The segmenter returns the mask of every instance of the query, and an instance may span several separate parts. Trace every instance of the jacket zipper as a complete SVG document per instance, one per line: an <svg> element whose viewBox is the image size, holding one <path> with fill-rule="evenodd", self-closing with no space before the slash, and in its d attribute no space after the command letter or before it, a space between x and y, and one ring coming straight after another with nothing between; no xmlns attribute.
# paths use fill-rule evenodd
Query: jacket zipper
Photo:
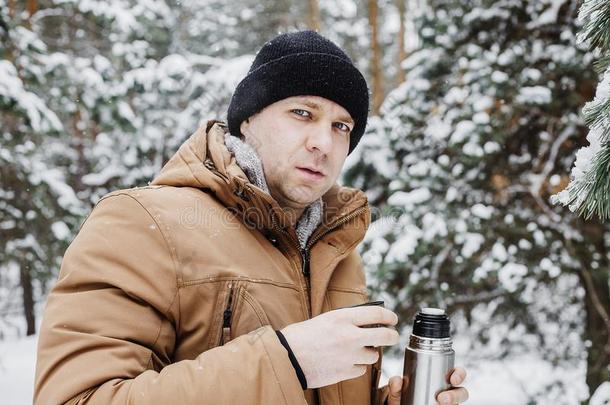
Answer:
<svg viewBox="0 0 610 405"><path fill-rule="evenodd" d="M299 273L302 282L307 285L308 289L310 288L310 249L317 241L338 227L359 215L368 209L368 206L364 206L353 211L353 212L338 220L324 232L311 239L304 248L301 248L298 241L293 238L290 234L279 227L274 216L272 218L274 228L287 236L291 243L299 252L301 256L301 270ZM310 306L307 304L308 314L310 319L312 315ZM309 301L308 297L305 297L306 303L310 302Z"/></svg>
<svg viewBox="0 0 610 405"><path fill-rule="evenodd" d="M222 328L220 345L223 345L231 339L231 321L233 313L232 306L233 297L234 293L234 289L231 281L229 284L229 296L227 304L225 309L223 313L223 324Z"/></svg>

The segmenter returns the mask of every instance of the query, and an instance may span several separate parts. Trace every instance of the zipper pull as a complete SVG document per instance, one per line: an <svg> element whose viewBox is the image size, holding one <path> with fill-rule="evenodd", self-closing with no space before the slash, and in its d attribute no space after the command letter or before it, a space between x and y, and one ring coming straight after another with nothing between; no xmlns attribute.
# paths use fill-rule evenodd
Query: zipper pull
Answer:
<svg viewBox="0 0 610 405"><path fill-rule="evenodd" d="M223 314L223 325L220 346L227 342L231 339L231 334L230 332L232 312L231 306L233 295L233 290L231 282L229 285L229 297L228 301L227 306Z"/></svg>
<svg viewBox="0 0 610 405"><path fill-rule="evenodd" d="M309 277L310 273L309 268L309 260L310 262L309 253L309 249L305 248L301 248L302 262L302 271L305 276L305 277Z"/></svg>

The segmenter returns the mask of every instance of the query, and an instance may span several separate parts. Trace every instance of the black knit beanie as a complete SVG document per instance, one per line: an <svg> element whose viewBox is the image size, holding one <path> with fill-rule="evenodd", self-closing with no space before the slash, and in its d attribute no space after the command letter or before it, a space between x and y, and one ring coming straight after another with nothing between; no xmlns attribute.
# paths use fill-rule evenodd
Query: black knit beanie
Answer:
<svg viewBox="0 0 610 405"><path fill-rule="evenodd" d="M306 30L281 34L264 44L257 54L246 76L237 86L232 96L228 110L227 121L231 135L241 136L240 127L241 122L273 103L288 97L302 95L320 96L335 102L347 110L355 122L350 137L349 154L353 151L363 134L366 126L369 107L369 94L366 80L346 53L331 41L312 30Z"/></svg>

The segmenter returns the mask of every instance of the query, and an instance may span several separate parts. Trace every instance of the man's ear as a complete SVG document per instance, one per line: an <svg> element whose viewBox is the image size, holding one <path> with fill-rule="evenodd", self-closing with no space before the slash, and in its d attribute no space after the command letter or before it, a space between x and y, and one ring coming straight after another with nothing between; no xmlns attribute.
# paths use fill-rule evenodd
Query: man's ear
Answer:
<svg viewBox="0 0 610 405"><path fill-rule="evenodd" d="M240 127L240 131L242 135L243 138L245 138L247 133L249 133L249 129L250 125L249 118L248 118L241 122Z"/></svg>

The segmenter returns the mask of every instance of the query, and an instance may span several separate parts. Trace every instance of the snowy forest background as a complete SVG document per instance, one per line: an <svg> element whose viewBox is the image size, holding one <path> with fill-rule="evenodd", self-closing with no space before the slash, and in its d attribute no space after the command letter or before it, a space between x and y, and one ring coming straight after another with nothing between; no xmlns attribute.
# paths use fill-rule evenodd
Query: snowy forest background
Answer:
<svg viewBox="0 0 610 405"><path fill-rule="evenodd" d="M186 138L209 118L225 119L229 98L262 44L279 33L312 27L342 46L365 74L371 89L371 116L365 137L347 162L343 183L365 189L373 208L373 223L361 248L371 292L399 314L403 341L385 354L383 379L402 372L402 355L414 313L421 305L447 308L453 322L457 363L468 369L471 404L610 404L610 227L596 217L584 219L550 200L568 185L577 150L587 145L588 129L580 111L594 97L600 79L594 63L603 55L576 38L583 22L578 18L580 0L273 0L95 0L0 0L0 404L31 402L37 328L47 295L58 273L62 255L96 200L111 190L146 185Z"/></svg>

